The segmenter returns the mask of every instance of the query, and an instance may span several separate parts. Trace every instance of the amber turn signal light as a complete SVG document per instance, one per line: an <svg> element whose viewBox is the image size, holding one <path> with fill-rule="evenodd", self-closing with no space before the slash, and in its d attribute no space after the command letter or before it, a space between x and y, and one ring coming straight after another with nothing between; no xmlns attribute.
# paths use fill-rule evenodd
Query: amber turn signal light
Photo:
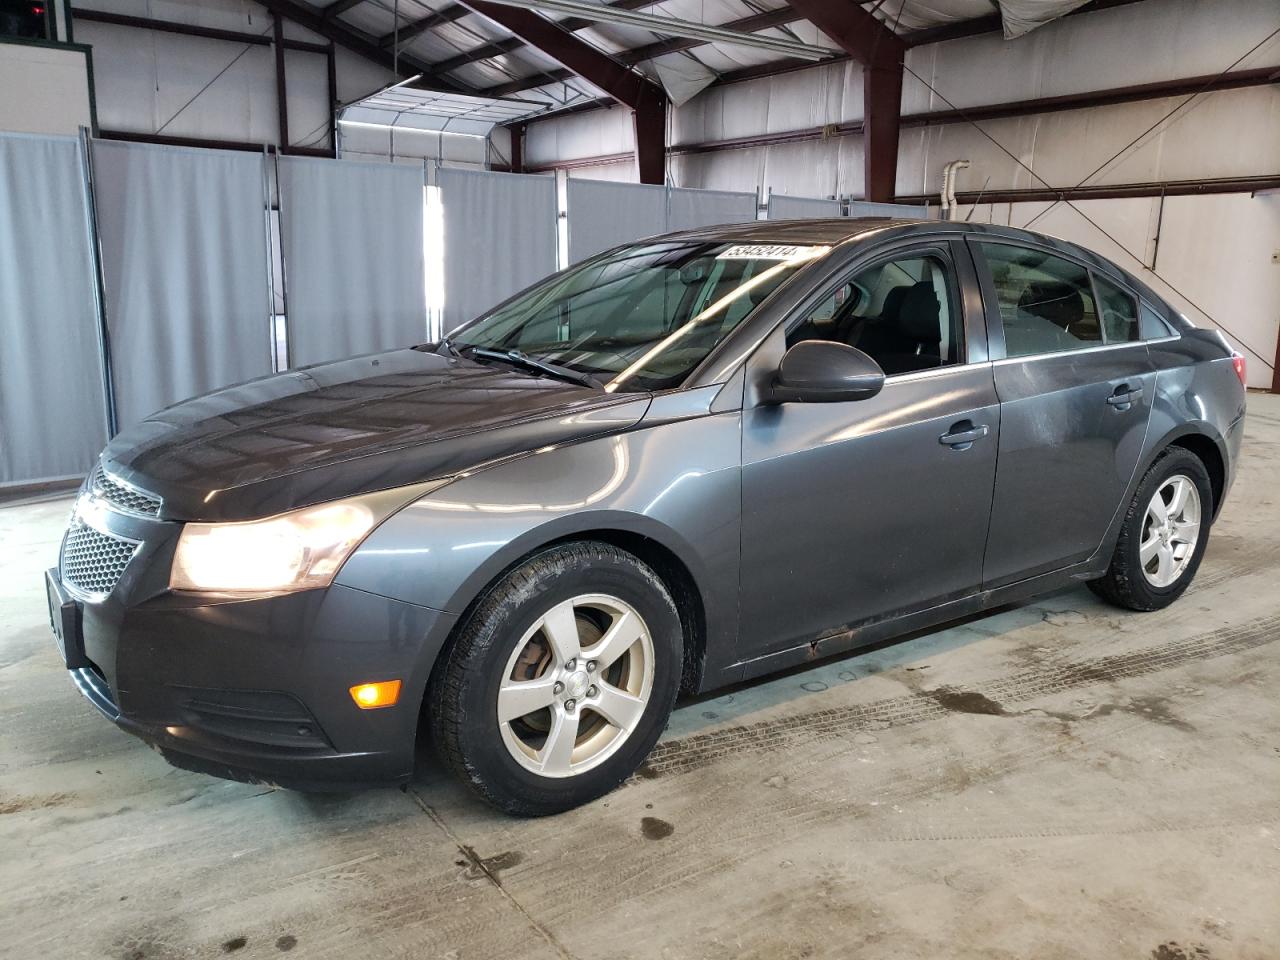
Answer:
<svg viewBox="0 0 1280 960"><path fill-rule="evenodd" d="M380 682L360 684L350 688L350 693L357 706L362 709L373 709L392 706L397 702L401 686L401 679Z"/></svg>

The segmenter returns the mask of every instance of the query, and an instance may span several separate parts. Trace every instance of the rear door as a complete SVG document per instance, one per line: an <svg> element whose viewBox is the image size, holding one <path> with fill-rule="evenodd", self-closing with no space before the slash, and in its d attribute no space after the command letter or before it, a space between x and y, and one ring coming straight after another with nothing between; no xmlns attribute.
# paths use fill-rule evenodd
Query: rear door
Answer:
<svg viewBox="0 0 1280 960"><path fill-rule="evenodd" d="M838 282L816 293L791 319L784 343L781 329L752 359L763 375L772 376L785 348L803 339L840 340L865 350L887 371L887 381L878 396L855 402L762 404L748 397L743 416L741 612L741 656L750 659L974 592L979 586L995 466L998 409L986 352L981 303L969 256L962 241L944 239L900 244L854 263Z"/></svg>
<svg viewBox="0 0 1280 960"><path fill-rule="evenodd" d="M983 568L983 587L990 588L1083 561L1096 551L1135 470L1150 416L1155 374L1147 349L1140 339L1136 297L1116 283L1092 273L1088 266L1048 246L983 238L969 240L983 288L1001 426L991 522Z"/></svg>

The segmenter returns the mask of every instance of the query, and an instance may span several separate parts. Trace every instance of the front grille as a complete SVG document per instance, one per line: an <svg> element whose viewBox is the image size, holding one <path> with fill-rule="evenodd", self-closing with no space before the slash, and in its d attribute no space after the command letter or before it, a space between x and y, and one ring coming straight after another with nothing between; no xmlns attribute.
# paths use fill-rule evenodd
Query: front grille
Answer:
<svg viewBox="0 0 1280 960"><path fill-rule="evenodd" d="M157 497L143 492L112 477L99 466L93 473L90 486L93 495L121 511L147 517L158 517L162 501Z"/></svg>
<svg viewBox="0 0 1280 960"><path fill-rule="evenodd" d="M78 517L73 517L64 542L61 560L61 576L64 582L87 596L105 596L114 589L139 546L136 542L103 533L85 523Z"/></svg>

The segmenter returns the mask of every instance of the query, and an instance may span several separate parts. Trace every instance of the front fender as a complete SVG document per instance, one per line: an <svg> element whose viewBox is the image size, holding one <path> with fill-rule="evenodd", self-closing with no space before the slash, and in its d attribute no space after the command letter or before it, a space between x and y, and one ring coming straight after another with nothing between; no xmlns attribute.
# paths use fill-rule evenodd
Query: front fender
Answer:
<svg viewBox="0 0 1280 960"><path fill-rule="evenodd" d="M540 547L557 540L603 532L633 533L656 541L685 563L701 595L707 626L707 663L731 662L737 631L740 491L740 412L730 411L543 450L462 477L412 503L380 526L350 557L335 580L340 584L460 615L500 573Z"/></svg>

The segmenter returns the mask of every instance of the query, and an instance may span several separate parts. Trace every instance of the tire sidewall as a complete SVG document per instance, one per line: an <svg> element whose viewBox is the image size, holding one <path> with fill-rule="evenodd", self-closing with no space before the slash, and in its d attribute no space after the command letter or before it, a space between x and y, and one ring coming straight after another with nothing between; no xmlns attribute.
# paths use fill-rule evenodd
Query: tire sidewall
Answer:
<svg viewBox="0 0 1280 960"><path fill-rule="evenodd" d="M552 812L585 803L611 790L635 770L651 750L664 729L679 687L682 662L682 633L679 615L662 581L642 562L606 545L575 544L569 549L553 548L535 556L497 583L476 611L477 619L469 625L471 662L458 702L461 713L455 732L471 778L483 782L491 799L501 803L503 797L519 798L519 806L530 812ZM654 671L650 697L639 725L616 751L596 767L569 778L540 777L513 759L502 737L497 720L497 697L503 674L515 647L535 621L555 605L576 596L594 593L612 595L632 606L648 626L654 647Z"/></svg>

